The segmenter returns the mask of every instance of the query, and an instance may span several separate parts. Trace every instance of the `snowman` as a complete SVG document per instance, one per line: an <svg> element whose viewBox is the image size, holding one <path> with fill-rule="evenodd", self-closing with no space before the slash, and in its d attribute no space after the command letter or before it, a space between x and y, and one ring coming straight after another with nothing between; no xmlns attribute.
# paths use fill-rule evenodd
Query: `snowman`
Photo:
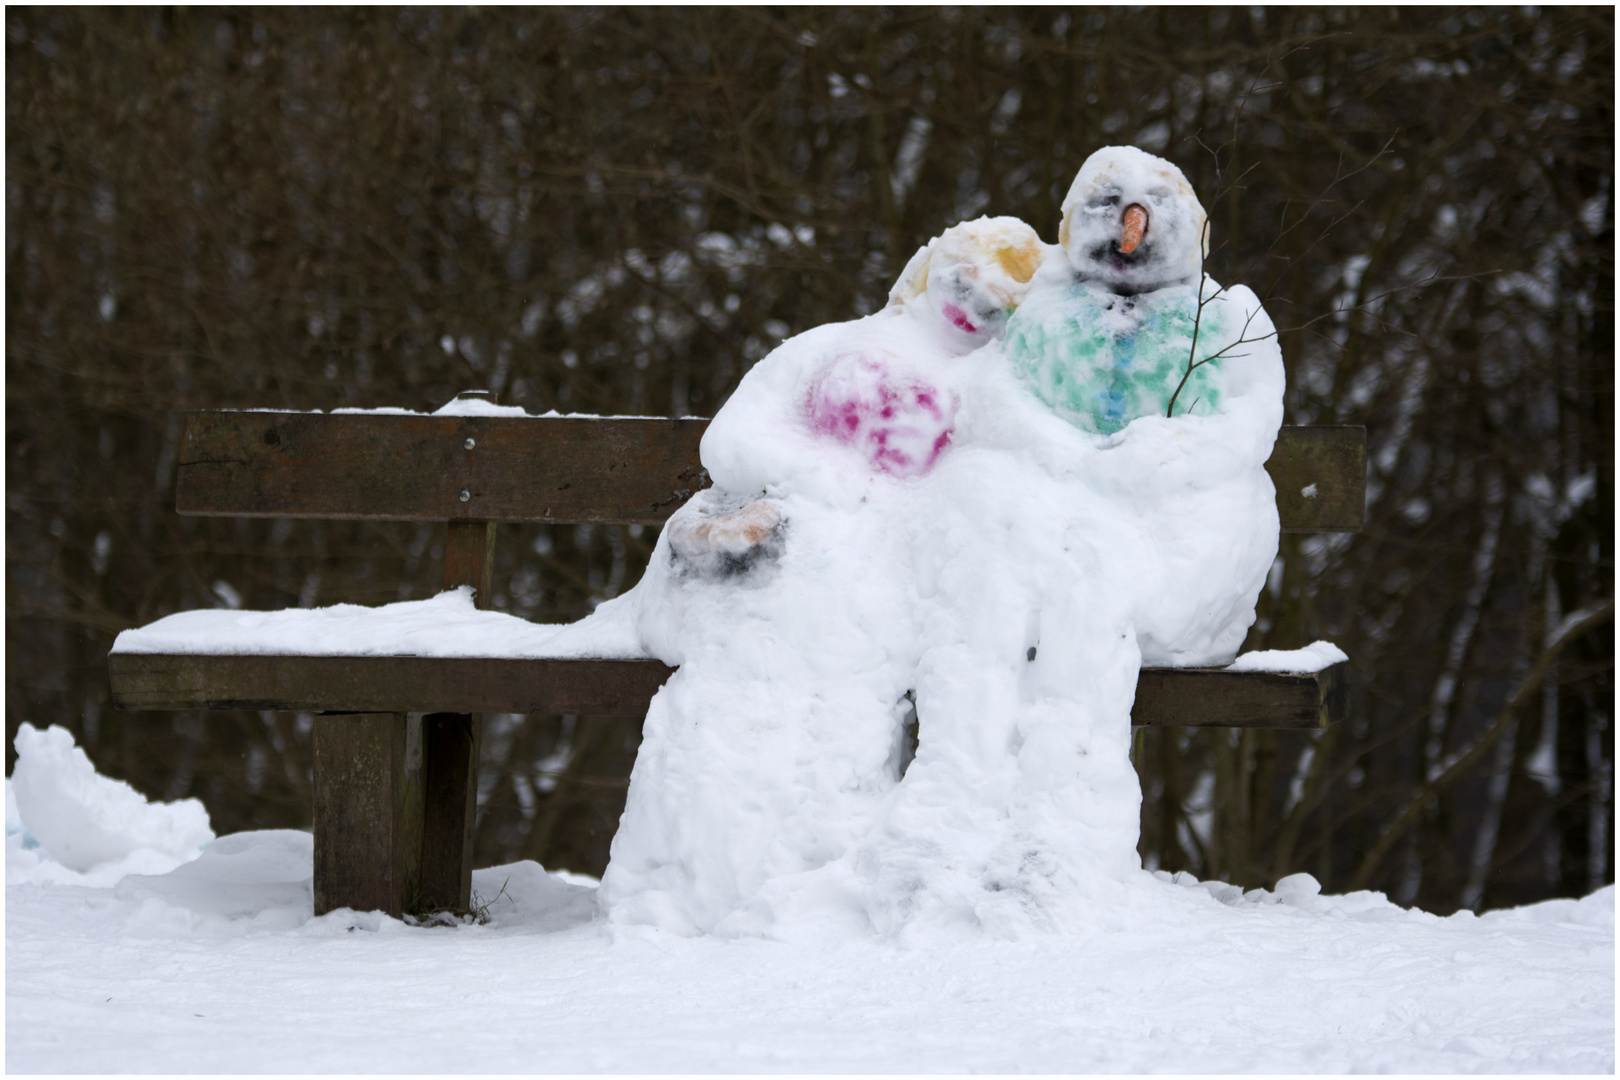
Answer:
<svg viewBox="0 0 1620 1080"><path fill-rule="evenodd" d="M1277 546L1275 495L1263 467L1281 419L1282 367L1269 322L1247 289L1221 290L1202 275L1203 211L1173 165L1118 147L1092 156L1066 202L1060 249L1048 249L1022 224L994 218L956 227L914 256L882 313L798 335L754 367L708 429L700 452L715 484L670 518L642 584L620 600L648 652L680 668L653 701L599 899L615 923L650 924L683 933L825 934L832 924L900 937L942 929L1002 936L1094 926L1097 914L1142 902L1135 838L1140 794L1128 756L1131 702L1140 666L1225 663L1243 638ZM909 768L903 731L912 703L921 729Z"/></svg>
<svg viewBox="0 0 1620 1080"><path fill-rule="evenodd" d="M1004 345L1006 364L1030 394L1104 451L1088 461L1083 485L1094 495L1129 507L1132 513L1107 520L1135 522L1100 541L1107 548L1141 553L1125 572L1140 578L1146 601L1135 619L1146 665L1193 666L1229 663L1253 622L1255 597L1275 557L1278 528L1273 486L1263 468L1282 418L1283 365L1274 327L1254 294L1243 285L1223 288L1201 270L1209 247L1209 221L1195 193L1176 165L1134 147L1107 147L1094 152L1081 167L1063 204L1059 239L1064 258L1049 260L1009 325Z"/></svg>
<svg viewBox="0 0 1620 1080"><path fill-rule="evenodd" d="M650 705L624 811L599 896L614 920L658 925L677 932L735 932L769 925L783 901L810 894L794 885L839 861L880 816L905 764L903 733L919 635L916 598L905 570L921 514L913 506L918 486L950 456L964 395L1049 251L1032 229L1015 219L997 218L960 224L921 249L909 262L885 309L865 318L816 328L785 342L750 371L706 431L700 452L713 484L670 517L641 583L613 606L631 611L646 649L679 669Z"/></svg>

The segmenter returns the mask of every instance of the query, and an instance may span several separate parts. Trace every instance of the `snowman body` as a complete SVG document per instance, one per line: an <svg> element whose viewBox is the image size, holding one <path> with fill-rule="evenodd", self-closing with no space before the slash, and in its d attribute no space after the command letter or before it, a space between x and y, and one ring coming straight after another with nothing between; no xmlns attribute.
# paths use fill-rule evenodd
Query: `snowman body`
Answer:
<svg viewBox="0 0 1620 1080"><path fill-rule="evenodd" d="M1224 288L1201 271L1207 248L1207 217L1185 177L1170 163L1132 147L1109 147L1088 158L1065 201L1061 239L1066 260L1048 262L1010 322L1003 349L1008 368L1032 396L1073 427L1102 440L1080 483L1108 511L1094 514L1096 543L1112 554L1113 572L1140 582L1131 619L1147 666L1209 666L1230 662L1255 619L1255 601L1276 555L1278 528L1274 489L1265 469L1282 417L1283 363L1274 328L1255 295L1244 286Z"/></svg>
<svg viewBox="0 0 1620 1080"><path fill-rule="evenodd" d="M749 372L704 435L700 455L714 483L676 512L661 535L643 581L628 595L645 648L678 669L650 705L621 823L598 897L615 920L658 925L680 933L765 931L804 905L864 920L857 890L850 892L847 854L876 827L902 778L905 720L923 638L911 569L919 532L934 515L917 503L931 490L924 482L950 454L963 395L1043 252L1032 230L992 219L968 224L920 252L904 276L913 286L873 316L814 329L783 343ZM1005 252L1010 232L1019 243L1010 257Z"/></svg>
<svg viewBox="0 0 1620 1080"><path fill-rule="evenodd" d="M1232 305L1221 299L1200 306L1196 288L1180 285L1128 297L1112 294L1072 282L1033 293L1012 320L1005 345L1009 362L1042 401L1084 430L1113 435L1139 416L1218 412L1220 406L1223 354L1236 339L1229 325Z"/></svg>

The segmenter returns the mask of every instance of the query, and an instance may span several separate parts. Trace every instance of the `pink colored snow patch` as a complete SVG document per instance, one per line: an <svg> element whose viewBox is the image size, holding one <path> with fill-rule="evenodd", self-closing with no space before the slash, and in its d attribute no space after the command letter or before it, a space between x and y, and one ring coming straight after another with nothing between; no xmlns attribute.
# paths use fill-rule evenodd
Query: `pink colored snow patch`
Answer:
<svg viewBox="0 0 1620 1080"><path fill-rule="evenodd" d="M968 333L977 333L977 327L972 322L965 311L956 305L947 302L942 305L941 311L951 324Z"/></svg>
<svg viewBox="0 0 1620 1080"><path fill-rule="evenodd" d="M950 443L958 402L953 394L947 394L914 376L895 371L900 359L885 352L851 352L838 355L813 383L805 406L811 430L862 451L875 471L898 477L921 476L929 471Z"/></svg>

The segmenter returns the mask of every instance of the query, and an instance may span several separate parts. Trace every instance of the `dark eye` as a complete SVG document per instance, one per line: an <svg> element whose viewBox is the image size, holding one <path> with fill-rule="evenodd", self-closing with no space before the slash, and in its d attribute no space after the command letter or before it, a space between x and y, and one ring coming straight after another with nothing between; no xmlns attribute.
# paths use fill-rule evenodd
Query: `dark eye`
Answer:
<svg viewBox="0 0 1620 1080"><path fill-rule="evenodd" d="M1116 194L1104 195L1095 197L1089 202L1088 206L1093 209L1103 209L1119 205L1120 201L1120 196Z"/></svg>

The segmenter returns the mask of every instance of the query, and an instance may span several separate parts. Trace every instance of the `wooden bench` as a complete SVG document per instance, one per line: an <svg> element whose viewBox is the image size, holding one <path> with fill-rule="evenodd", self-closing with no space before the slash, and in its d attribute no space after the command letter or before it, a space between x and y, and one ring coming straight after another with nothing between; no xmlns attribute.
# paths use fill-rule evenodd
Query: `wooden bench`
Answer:
<svg viewBox="0 0 1620 1080"><path fill-rule="evenodd" d="M468 911L479 750L479 713L641 716L672 670L656 660L465 657L162 654L115 651L108 657L113 700L122 710L263 709L314 712L314 890L317 915L340 907L390 912ZM478 607L488 606L497 522L659 524L707 482L697 454L706 419L582 418L216 411L188 414L179 462L176 510L188 515L446 522L444 586L475 585ZM1326 727L1344 715L1344 664L1309 675L1145 668L1140 672L1132 724L1304 728ZM1364 513L1365 438L1359 427L1284 427L1269 463L1284 532L1356 531Z"/></svg>

